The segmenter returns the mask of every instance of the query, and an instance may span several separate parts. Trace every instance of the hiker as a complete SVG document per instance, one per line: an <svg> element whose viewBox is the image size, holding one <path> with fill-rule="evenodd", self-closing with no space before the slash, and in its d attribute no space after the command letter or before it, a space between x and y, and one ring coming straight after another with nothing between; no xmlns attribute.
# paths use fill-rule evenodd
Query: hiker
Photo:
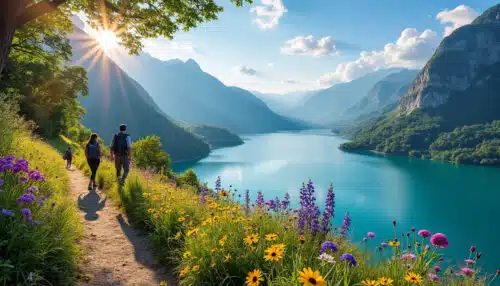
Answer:
<svg viewBox="0 0 500 286"><path fill-rule="evenodd" d="M71 167L73 154L72 153L72 148L70 147L68 147L64 154L63 159L66 160L66 168L69 170Z"/></svg>
<svg viewBox="0 0 500 286"><path fill-rule="evenodd" d="M119 128L119 132L114 135L112 140L111 149L112 154L114 158L117 179L120 185L123 185L129 172L130 161L132 152L131 139L130 135L126 133L127 127L125 124L121 124ZM123 175L120 179L121 173L123 167Z"/></svg>
<svg viewBox="0 0 500 286"><path fill-rule="evenodd" d="M99 144L97 134L93 133L90 137L85 149L85 155L89 166L91 171L91 175L89 183L88 190L93 190L98 187L95 181L97 170L99 166L101 157L101 148Z"/></svg>

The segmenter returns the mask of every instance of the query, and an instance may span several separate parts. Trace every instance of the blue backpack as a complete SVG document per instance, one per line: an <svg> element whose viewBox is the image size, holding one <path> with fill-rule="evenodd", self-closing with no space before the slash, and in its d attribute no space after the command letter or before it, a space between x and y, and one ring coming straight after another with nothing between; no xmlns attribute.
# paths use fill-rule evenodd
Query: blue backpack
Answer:
<svg viewBox="0 0 500 286"><path fill-rule="evenodd" d="M89 159L99 159L100 157L99 150L98 145L99 147L99 143L97 142L95 142L95 144L88 143L87 146L87 154Z"/></svg>

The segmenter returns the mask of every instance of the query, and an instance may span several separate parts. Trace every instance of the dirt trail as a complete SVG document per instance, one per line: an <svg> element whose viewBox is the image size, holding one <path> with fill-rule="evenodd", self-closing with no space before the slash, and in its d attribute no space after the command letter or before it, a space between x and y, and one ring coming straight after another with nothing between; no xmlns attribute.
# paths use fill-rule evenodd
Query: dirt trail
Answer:
<svg viewBox="0 0 500 286"><path fill-rule="evenodd" d="M167 281L169 286L178 284L167 273L166 269L158 264L148 246L148 239L130 226L127 217L120 212L106 197L105 193L100 191L87 191L88 180L79 170L69 170L72 190L72 195L78 206L85 233L80 242L83 251L84 259L80 266L81 273L78 285L158 285L162 281Z"/></svg>

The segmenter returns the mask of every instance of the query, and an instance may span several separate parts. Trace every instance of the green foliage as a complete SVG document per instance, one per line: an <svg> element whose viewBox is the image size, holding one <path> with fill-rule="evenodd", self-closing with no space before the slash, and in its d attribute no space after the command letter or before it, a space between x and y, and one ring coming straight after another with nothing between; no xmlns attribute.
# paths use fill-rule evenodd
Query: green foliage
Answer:
<svg viewBox="0 0 500 286"><path fill-rule="evenodd" d="M177 177L177 181L181 186L184 185L193 187L197 189L200 186L198 178L196 174L192 169L188 169L181 175Z"/></svg>
<svg viewBox="0 0 500 286"><path fill-rule="evenodd" d="M425 151L428 147L435 139L439 134L442 120L437 117L433 117L423 114L415 112L407 116L392 116L376 121L371 122L371 125L361 129L354 136L354 141L343 144L341 148L347 150L359 150L363 149L374 150L386 153L408 155L411 150Z"/></svg>
<svg viewBox="0 0 500 286"><path fill-rule="evenodd" d="M456 129L451 132L443 133L429 146L431 158L450 161L458 163L462 163L488 165L500 165L500 121L495 121L490 124L464 126Z"/></svg>
<svg viewBox="0 0 500 286"><path fill-rule="evenodd" d="M137 167L149 170L155 172L165 174L169 171L170 160L168 155L165 151L164 153L160 137L156 136L148 136L148 137L135 141L132 145L132 158Z"/></svg>
<svg viewBox="0 0 500 286"><path fill-rule="evenodd" d="M20 184L20 177L26 174L15 174L11 171L1 172L0 176L4 181L0 195L0 208L12 211L15 216L11 217L0 214L0 285L72 285L75 280L77 260L79 252L76 242L81 235L81 225L75 206L69 194L69 179L60 154L46 144L30 137L27 127L17 116L14 109L4 109L8 104L0 100L0 156L10 154L29 161L29 168L40 171L45 176L46 181L42 182L30 180L25 184ZM29 186L37 186L40 190L34 194L38 198L48 197L41 206L38 202L23 204L15 202L25 192ZM20 208L29 208L32 213L32 218L42 224L36 225L24 219L20 212Z"/></svg>
<svg viewBox="0 0 500 286"><path fill-rule="evenodd" d="M217 148L227 147L240 145L244 143L242 139L237 135L232 133L225 129L217 127L202 125L193 125L186 128L189 130L189 131L199 136L214 149Z"/></svg>
<svg viewBox="0 0 500 286"><path fill-rule="evenodd" d="M82 67L64 65L71 59L71 47L66 35L73 31L71 22L68 18L68 12L64 10L60 12L48 14L36 20L25 25L16 31L8 61L0 86L0 90L18 99L20 106L20 114L36 123L38 132L45 137L54 137L74 126L78 125L85 111L81 106L78 100L78 95L87 95L87 73Z"/></svg>

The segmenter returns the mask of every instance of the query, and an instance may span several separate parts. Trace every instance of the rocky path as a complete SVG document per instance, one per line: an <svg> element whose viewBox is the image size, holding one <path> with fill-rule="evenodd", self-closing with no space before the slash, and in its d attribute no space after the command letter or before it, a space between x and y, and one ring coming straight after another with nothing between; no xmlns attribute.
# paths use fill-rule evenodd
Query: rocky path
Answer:
<svg viewBox="0 0 500 286"><path fill-rule="evenodd" d="M166 281L169 285L176 285L175 280L171 279L164 268L160 266L154 258L152 252L148 246L148 239L130 226L126 217L106 198L106 193L99 190L93 191L87 191L88 180L79 170L69 170L72 190L72 195L78 206L85 233L80 242L83 252L83 260L80 264L80 275L78 285L159 285L161 281Z"/></svg>

